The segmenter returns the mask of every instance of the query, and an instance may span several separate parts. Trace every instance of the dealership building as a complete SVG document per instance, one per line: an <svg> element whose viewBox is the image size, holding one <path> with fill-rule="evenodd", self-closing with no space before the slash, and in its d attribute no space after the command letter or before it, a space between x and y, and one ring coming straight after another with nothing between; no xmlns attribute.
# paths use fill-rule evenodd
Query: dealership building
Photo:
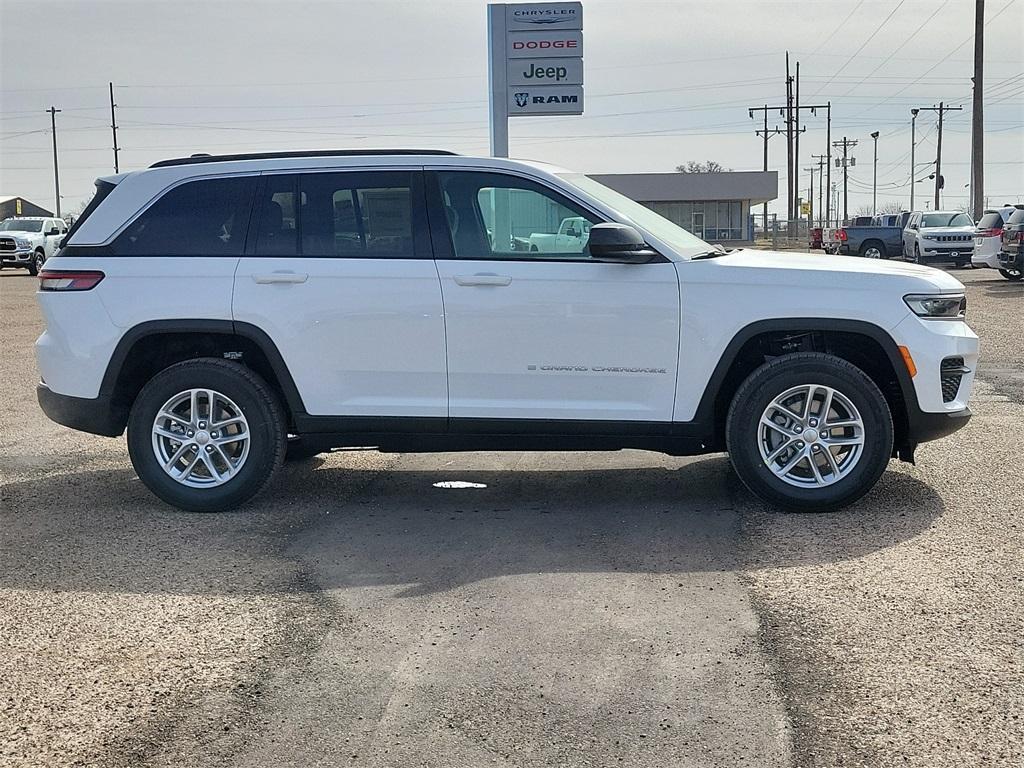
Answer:
<svg viewBox="0 0 1024 768"><path fill-rule="evenodd" d="M752 207L774 200L778 197L778 176L776 171L743 171L710 173L680 173L588 174L591 178L643 204L705 240L723 244L751 242L753 238L753 226Z"/></svg>

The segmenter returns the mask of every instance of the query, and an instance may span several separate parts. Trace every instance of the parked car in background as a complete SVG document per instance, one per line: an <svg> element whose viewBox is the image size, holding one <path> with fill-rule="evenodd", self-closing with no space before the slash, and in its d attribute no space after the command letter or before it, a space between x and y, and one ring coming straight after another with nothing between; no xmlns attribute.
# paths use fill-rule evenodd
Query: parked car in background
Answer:
<svg viewBox="0 0 1024 768"><path fill-rule="evenodd" d="M809 232L809 239L808 246L810 250L824 249L824 241L823 239L825 230L820 227L812 227Z"/></svg>
<svg viewBox="0 0 1024 768"><path fill-rule="evenodd" d="M1004 213L997 209L986 209L981 218L977 223L975 233L975 245L972 257L972 265L976 267L1000 269L999 254L1001 250L1002 236L1004 225L1014 209L1010 208Z"/></svg>
<svg viewBox="0 0 1024 768"><path fill-rule="evenodd" d="M590 231L590 223L581 217L567 217L561 221L557 233L531 233L529 237L529 250L533 252L543 251L557 253L577 253L586 245Z"/></svg>
<svg viewBox="0 0 1024 768"><path fill-rule="evenodd" d="M1013 281L1020 281L1024 275L1024 210L1018 209L1013 212L1005 223L1001 237L1001 250L999 254L999 271L1006 278Z"/></svg>
<svg viewBox="0 0 1024 768"><path fill-rule="evenodd" d="M897 258L902 254L903 230L899 225L884 226L869 224L864 226L847 226L825 231L828 239L825 250L834 254L857 255L868 258Z"/></svg>
<svg viewBox="0 0 1024 768"><path fill-rule="evenodd" d="M0 268L8 266L26 268L32 276L36 275L46 260L56 252L60 241L68 231L67 225L62 219L39 217L18 217L7 219L0 223Z"/></svg>
<svg viewBox="0 0 1024 768"><path fill-rule="evenodd" d="M902 256L920 264L939 262L950 262L960 268L971 262L974 248L975 224L969 215L960 211L927 211L912 213L902 234L903 245Z"/></svg>

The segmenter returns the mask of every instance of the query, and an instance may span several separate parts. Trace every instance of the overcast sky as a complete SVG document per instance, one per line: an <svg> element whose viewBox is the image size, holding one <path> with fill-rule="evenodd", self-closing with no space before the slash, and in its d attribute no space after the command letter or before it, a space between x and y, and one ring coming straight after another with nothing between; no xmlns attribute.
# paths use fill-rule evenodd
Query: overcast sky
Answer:
<svg viewBox="0 0 1024 768"><path fill-rule="evenodd" d="M465 153L487 153L485 1L446 2L205 0L201 2L0 1L0 193L54 205L48 107L56 105L64 211L73 211L91 195L93 178L113 171L107 82L115 83L122 170L143 167L159 159L199 152L393 146L434 147ZM879 203L909 200L910 108L946 102L965 108L948 116L943 139L944 208L967 203L974 2L970 0L747 2L661 2L584 0L586 112L582 117L513 118L509 153L589 172L670 171L685 160L715 160L734 170L761 169L762 145L746 107L785 102L785 50L801 63L801 102L833 104L833 140L848 136L859 141L850 187L850 211L871 202L871 131L879 130ZM1024 202L1024 0L988 0L986 36L986 191L991 203ZM926 177L936 153L935 113L923 111L918 120L917 178ZM809 168L826 147L824 113L806 117L807 131L801 138L801 168ZM779 171L782 211L785 207L784 138L770 142L770 168ZM932 197L927 181L918 185L918 201Z"/></svg>

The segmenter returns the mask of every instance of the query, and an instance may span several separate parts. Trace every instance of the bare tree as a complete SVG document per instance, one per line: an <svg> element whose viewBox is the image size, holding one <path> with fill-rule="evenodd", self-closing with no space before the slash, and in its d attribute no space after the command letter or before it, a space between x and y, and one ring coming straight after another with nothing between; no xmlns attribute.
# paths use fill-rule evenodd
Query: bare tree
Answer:
<svg viewBox="0 0 1024 768"><path fill-rule="evenodd" d="M731 172L732 168L726 168L716 161L710 160L704 163L694 161L688 161L684 164L676 166L675 171L682 173L712 173Z"/></svg>

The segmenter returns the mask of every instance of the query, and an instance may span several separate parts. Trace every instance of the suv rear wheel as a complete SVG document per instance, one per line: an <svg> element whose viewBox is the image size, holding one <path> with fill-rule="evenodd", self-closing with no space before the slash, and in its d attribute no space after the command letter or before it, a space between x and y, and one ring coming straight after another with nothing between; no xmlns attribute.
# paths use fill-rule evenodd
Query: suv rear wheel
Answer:
<svg viewBox="0 0 1024 768"><path fill-rule="evenodd" d="M853 502L873 487L887 466L893 447L893 428L890 410L882 392L863 371L843 359L821 353L800 353L781 356L755 370L739 388L730 407L726 428L726 438L731 460L739 477L756 496L792 511L832 511Z"/></svg>
<svg viewBox="0 0 1024 768"><path fill-rule="evenodd" d="M1000 268L999 271L1002 276L1011 281L1020 281L1024 275L1021 270L1013 269L1004 269Z"/></svg>
<svg viewBox="0 0 1024 768"><path fill-rule="evenodd" d="M133 466L145 485L163 501L185 510L201 512L221 511L241 505L263 490L283 461L286 445L284 418L277 398L264 381L251 370L239 364L217 359L198 359L172 365L154 376L143 388L132 407L128 425L128 446Z"/></svg>

